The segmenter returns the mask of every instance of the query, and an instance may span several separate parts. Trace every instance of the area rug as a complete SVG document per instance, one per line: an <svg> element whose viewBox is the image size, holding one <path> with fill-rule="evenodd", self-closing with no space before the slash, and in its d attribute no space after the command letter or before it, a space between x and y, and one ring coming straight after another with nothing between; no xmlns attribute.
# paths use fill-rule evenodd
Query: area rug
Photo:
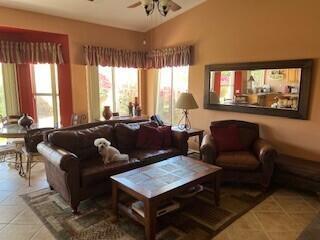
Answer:
<svg viewBox="0 0 320 240"><path fill-rule="evenodd" d="M58 193L49 189L45 189L23 195L22 197L35 213L49 229L54 236L59 240L119 240L144 239L144 228L126 217L122 217L116 222L112 213L111 202L111 196L107 196L83 201L79 207L81 214L77 216L73 215L69 206L61 197ZM221 188L221 204L217 208L213 203L213 196L211 192L205 190L183 204L186 206L182 209L164 216L158 219L159 231L157 235L157 240L180 240L193 239L202 240L211 239L222 230L246 212L270 195L251 188L226 186Z"/></svg>

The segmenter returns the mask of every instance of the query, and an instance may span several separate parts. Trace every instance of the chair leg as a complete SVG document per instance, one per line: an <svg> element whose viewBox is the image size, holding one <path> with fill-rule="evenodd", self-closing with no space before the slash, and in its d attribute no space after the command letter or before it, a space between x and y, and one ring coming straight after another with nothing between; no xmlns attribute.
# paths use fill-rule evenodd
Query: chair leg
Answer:
<svg viewBox="0 0 320 240"><path fill-rule="evenodd" d="M25 172L24 171L22 157L22 153L19 153L20 165L19 171L19 175L23 177L24 175L25 177Z"/></svg>
<svg viewBox="0 0 320 240"><path fill-rule="evenodd" d="M32 165L31 167L32 163L32 156L28 157L30 158L29 169L29 177L28 175L29 187L31 185L30 181L31 177L31 173Z"/></svg>

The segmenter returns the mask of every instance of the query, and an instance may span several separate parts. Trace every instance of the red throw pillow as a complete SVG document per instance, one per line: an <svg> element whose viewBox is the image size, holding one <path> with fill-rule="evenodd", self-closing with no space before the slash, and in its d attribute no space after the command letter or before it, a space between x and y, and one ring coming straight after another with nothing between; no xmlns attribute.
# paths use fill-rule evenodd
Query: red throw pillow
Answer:
<svg viewBox="0 0 320 240"><path fill-rule="evenodd" d="M138 130L137 145L136 143L137 148L144 149L152 149L157 150L161 149L163 140L163 135L158 128L153 127L144 125L141 125L139 131Z"/></svg>
<svg viewBox="0 0 320 240"><path fill-rule="evenodd" d="M237 126L231 125L232 126L222 127L216 127L212 126L210 127L211 133L213 137L218 150L218 151L222 152L235 151L240 151L244 150L244 146L241 144L240 139L240 134L239 129Z"/></svg>
<svg viewBox="0 0 320 240"><path fill-rule="evenodd" d="M171 126L159 126L158 129L162 134L163 139L162 143L162 147L166 149L166 148L170 148L172 144L172 133Z"/></svg>

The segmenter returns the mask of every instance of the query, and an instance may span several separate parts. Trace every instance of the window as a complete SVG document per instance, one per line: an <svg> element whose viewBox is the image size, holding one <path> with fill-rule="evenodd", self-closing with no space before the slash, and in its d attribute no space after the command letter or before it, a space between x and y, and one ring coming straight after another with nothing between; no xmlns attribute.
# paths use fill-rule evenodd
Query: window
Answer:
<svg viewBox="0 0 320 240"><path fill-rule="evenodd" d="M5 96L4 88L3 75L2 69L2 65L0 62L0 115L5 117L6 113Z"/></svg>
<svg viewBox="0 0 320 240"><path fill-rule="evenodd" d="M36 65L31 65L31 69L33 85L33 93L35 101L36 115L37 121L40 125L45 126L54 126L58 125L60 121L59 96L57 73L57 68L56 64L34 64Z"/></svg>
<svg viewBox="0 0 320 240"><path fill-rule="evenodd" d="M178 124L181 117L181 110L175 108L175 104L179 97L180 93L188 91L188 86L189 66L185 66L183 67L171 67L163 68L158 71L158 81L157 100L156 113L159 114L162 119L165 123L172 124Z"/></svg>
<svg viewBox="0 0 320 240"><path fill-rule="evenodd" d="M234 91L235 73L234 71L222 71L221 74L221 85L220 90L221 88L220 97L220 102L224 103L233 102Z"/></svg>
<svg viewBox="0 0 320 240"><path fill-rule="evenodd" d="M99 66L99 86L100 106L101 114L104 106L110 106L113 112L117 112L121 115L128 115L128 106L129 102L133 102L135 97L139 97L139 74L138 69L130 68L121 68L105 67Z"/></svg>

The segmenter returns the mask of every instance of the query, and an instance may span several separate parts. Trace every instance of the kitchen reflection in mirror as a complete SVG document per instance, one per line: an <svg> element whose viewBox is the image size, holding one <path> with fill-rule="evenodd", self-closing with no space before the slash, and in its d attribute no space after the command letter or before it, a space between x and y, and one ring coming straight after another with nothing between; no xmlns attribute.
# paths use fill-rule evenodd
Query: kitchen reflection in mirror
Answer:
<svg viewBox="0 0 320 240"><path fill-rule="evenodd" d="M269 108L298 111L300 87L302 68L287 68L285 69L270 69L248 70L222 71L210 71L210 85L209 100L210 104L237 105L241 105L251 107Z"/></svg>

